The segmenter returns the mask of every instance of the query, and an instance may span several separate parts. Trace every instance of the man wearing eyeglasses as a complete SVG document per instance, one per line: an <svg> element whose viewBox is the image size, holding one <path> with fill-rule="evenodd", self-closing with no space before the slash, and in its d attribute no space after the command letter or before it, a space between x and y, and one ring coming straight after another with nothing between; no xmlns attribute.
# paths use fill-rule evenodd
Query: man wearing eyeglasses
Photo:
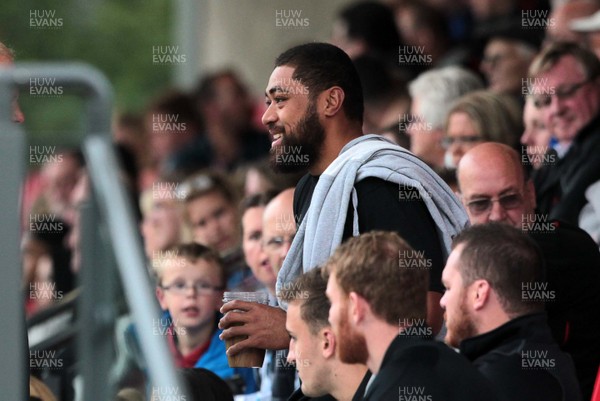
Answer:
<svg viewBox="0 0 600 401"><path fill-rule="evenodd" d="M468 151L460 161L457 172L461 199L467 211L471 224L476 225L491 222L504 223L525 231L537 242L545 258L547 286L546 310L548 314L548 322L555 338L563 351L570 353L573 358L585 400L590 398L595 376L600 359L600 327L597 316L600 305L600 254L596 245L589 235L577 227L549 218L547 214L536 212L535 189L522 164L519 154L513 149L505 145L496 143L484 143Z"/></svg>
<svg viewBox="0 0 600 401"><path fill-rule="evenodd" d="M563 43L559 42L546 47L533 61L529 71L529 92L534 98L534 105L543 111L543 119L558 141L557 151L561 159L556 163L542 167L535 175L534 180L537 193L538 210L548 214L552 217L577 225L579 213L586 202L584 192L594 182L600 180L600 102L600 61L592 52L572 43Z"/></svg>

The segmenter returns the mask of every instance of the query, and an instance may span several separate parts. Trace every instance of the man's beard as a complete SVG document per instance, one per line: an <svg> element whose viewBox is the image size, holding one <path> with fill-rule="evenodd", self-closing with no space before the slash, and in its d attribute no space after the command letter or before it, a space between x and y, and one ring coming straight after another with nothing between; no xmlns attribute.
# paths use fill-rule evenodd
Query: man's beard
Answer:
<svg viewBox="0 0 600 401"><path fill-rule="evenodd" d="M270 164L274 171L280 173L291 173L304 171L315 164L319 158L322 150L322 146L325 138L325 131L319 120L316 110L316 102L311 100L304 115L299 121L294 129L289 132L284 132L284 127L277 131L282 134L281 140L281 144L270 149Z"/></svg>
<svg viewBox="0 0 600 401"><path fill-rule="evenodd" d="M461 342L466 339L473 337L478 334L477 333L474 322L468 312L466 306L465 298L463 296L463 300L459 306L457 313L452 322L447 322L447 332L445 342L449 345L455 348L458 348Z"/></svg>
<svg viewBox="0 0 600 401"><path fill-rule="evenodd" d="M347 315L347 307L341 314L339 325L339 330L337 334L338 350L339 359L344 363L351 364L366 364L368 357L368 350L364 336L353 330L350 326Z"/></svg>

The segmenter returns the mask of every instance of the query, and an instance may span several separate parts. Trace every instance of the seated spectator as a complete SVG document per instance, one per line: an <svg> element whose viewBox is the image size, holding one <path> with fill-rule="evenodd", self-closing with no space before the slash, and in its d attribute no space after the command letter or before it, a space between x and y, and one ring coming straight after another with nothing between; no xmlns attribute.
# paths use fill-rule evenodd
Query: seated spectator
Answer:
<svg viewBox="0 0 600 401"><path fill-rule="evenodd" d="M394 11L395 17L395 22L403 43L400 48L398 60L401 68L406 69L413 73L420 73L432 67L436 68L453 65L459 65L466 66L468 62L467 58L469 55L467 49L454 43L446 17L443 12L425 1L413 0L405 0L397 3Z"/></svg>
<svg viewBox="0 0 600 401"><path fill-rule="evenodd" d="M469 363L466 359L443 344L431 339L432 330L425 325L427 305L428 273L422 266L423 258L394 232L373 231L352 238L341 244L323 268L329 275L326 293L331 303L329 318L338 346L339 358L344 363L365 363L376 378L369 385L363 399L368 401L383 400L388 401L417 394L435 400L486 400L495 399L486 381Z"/></svg>
<svg viewBox="0 0 600 401"><path fill-rule="evenodd" d="M367 55L375 57L383 61L393 63L397 58L400 41L399 33L396 28L392 10L385 5L375 1L356 1L341 9L333 25L331 43L340 48L352 59Z"/></svg>
<svg viewBox="0 0 600 401"><path fill-rule="evenodd" d="M144 114L145 131L149 141L150 153L150 167L142 174L147 182L152 183L159 175L170 174L188 174L200 168L209 167L201 158L193 159L187 156L187 152L198 142L201 124L196 115L190 96L180 91L172 90L162 94L147 107Z"/></svg>
<svg viewBox="0 0 600 401"><path fill-rule="evenodd" d="M544 281L543 258L535 242L515 228L495 223L466 228L454 241L453 249L443 273L443 281L447 291L440 303L446 311L448 332L445 338L449 345L460 348L461 353L471 360L483 375L488 378L499 399L508 401L519 400L543 401L554 400L581 400L581 393L575 374L575 370L571 357L559 349L546 322L543 299L546 294L541 288Z"/></svg>
<svg viewBox="0 0 600 401"><path fill-rule="evenodd" d="M193 101L197 114L201 116L204 125L202 138L195 144L195 148L191 148L185 153L186 157L212 169L231 171L243 163L257 160L267 155L270 142L266 133L256 130L253 126L252 121L253 105L247 89L237 74L230 70L220 70L202 77L192 95Z"/></svg>
<svg viewBox="0 0 600 401"><path fill-rule="evenodd" d="M516 151L502 144L488 143L479 145L467 152L459 165L458 176L462 201L473 225L491 222L501 222L527 232L541 248L545 263L548 288L555 296L546 303L549 324L555 339L564 351L572 355L585 400L589 398L600 359L600 325L596 316L600 306L600 253L594 241L582 230L575 226L551 219L535 210L535 190Z"/></svg>
<svg viewBox="0 0 600 401"><path fill-rule="evenodd" d="M503 95L497 95L490 91L477 91L463 96L454 102L447 115L445 127L445 137L443 141L446 151L446 167L455 168L464 154L479 143L488 142L496 142L505 144L512 147L517 148L519 138L518 133L522 132L522 119L520 106L510 97Z"/></svg>
<svg viewBox="0 0 600 401"><path fill-rule="evenodd" d="M277 276L289 251L292 242L296 232L297 220L293 210L294 188L288 188L275 197L266 207L263 214L263 247L273 270Z"/></svg>
<svg viewBox="0 0 600 401"><path fill-rule="evenodd" d="M38 198L32 209L32 213L50 213L54 215L58 218L69 223L67 215L69 210L72 206L70 199L70 195L78 180L84 163L82 154L76 150L60 150L47 157L48 161L42 165L41 171L43 190L42 196Z"/></svg>
<svg viewBox="0 0 600 401"><path fill-rule="evenodd" d="M271 192L257 194L246 197L241 203L240 209L242 233L242 246L246 263L250 268L257 279L268 291L270 295L270 300L275 302L270 302L273 306L277 306L276 295L276 282L277 274L272 267L268 257L263 246L263 217L264 211L267 205L274 197L277 193Z"/></svg>
<svg viewBox="0 0 600 401"><path fill-rule="evenodd" d="M218 338L221 332L216 326L218 319L218 312L222 302L225 280L225 270L217 253L206 246L192 243L178 246L166 252L152 262L153 270L157 283L156 294L161 307L165 312L165 317L161 319L158 330L165 333L177 366L185 368L196 367L208 369L223 379L233 379L237 374L244 378L244 392L249 393L256 391L252 370L248 368L229 368L225 349L225 343Z"/></svg>
<svg viewBox="0 0 600 401"><path fill-rule="evenodd" d="M360 78L363 91L365 107L363 125L363 132L380 134L406 148L409 147L406 131L406 124L402 125L402 120L409 112L410 99L405 81L394 75L383 62L373 57L361 56L353 61Z"/></svg>
<svg viewBox="0 0 600 401"><path fill-rule="evenodd" d="M193 241L215 249L222 257L226 268L227 278L227 289L238 291L253 291L261 286L244 263L240 242L240 231L238 214L236 207L238 200L237 192L224 175L210 172L196 174L185 180L179 188L180 193L184 196L185 214L185 221L191 227Z"/></svg>
<svg viewBox="0 0 600 401"><path fill-rule="evenodd" d="M144 241L144 247L147 258L151 259L159 252L164 251L178 244L191 241L191 234L188 227L185 223L183 217L183 206L179 200L184 197L178 190L181 184L176 181L165 179L160 179L142 193L140 200L140 207L143 216L141 224L141 231Z"/></svg>
<svg viewBox="0 0 600 401"><path fill-rule="evenodd" d="M149 168L151 163L147 133L145 129L143 118L136 114L128 113L124 113L116 116L113 121L113 136L114 142L121 145L129 150L133 156L138 171L146 173L150 171ZM148 177L140 176L137 186L138 190L150 187L155 177L150 174Z"/></svg>
<svg viewBox="0 0 600 401"><path fill-rule="evenodd" d="M285 330L285 311L278 306L259 305L241 301L233 301L225 304L221 310L224 315L218 326L223 329L222 340L238 336L247 336L247 339L235 344L228 349L229 354L234 355L249 347L268 348L267 359L274 361L271 392L274 399L286 399L293 393L295 376L294 371L286 368L285 361L287 357L286 351L276 352L276 350L285 350L290 343L280 344L272 342L266 347L257 342L267 335L290 339ZM263 213L262 236L262 244L264 252L276 278L278 273L289 250L296 231L296 222L293 211L293 201L294 189L287 189L272 199L265 208ZM233 310L240 310L246 313L226 313ZM270 283L269 288L274 284Z"/></svg>
<svg viewBox="0 0 600 401"><path fill-rule="evenodd" d="M543 49L532 63L529 73L533 83L532 90L536 106L543 111L544 121L558 141L556 149L560 158L557 163L544 166L534 173L534 182L536 187L538 207L541 213L549 214L551 218L558 219L576 225L582 208L586 203L585 192L588 187L600 179L600 136L599 132L600 110L600 62L594 54L576 44L570 43L556 43Z"/></svg>
<svg viewBox="0 0 600 401"><path fill-rule="evenodd" d="M509 95L519 102L523 100L523 82L526 81L529 66L537 52L542 40L541 33L531 28L523 28L521 20L515 20L514 24L496 32L492 32L485 46L480 68L487 81L487 88L495 93Z"/></svg>
<svg viewBox="0 0 600 401"><path fill-rule="evenodd" d="M452 102L467 93L476 90L483 89L483 83L479 77L468 70L457 67L446 67L429 71L420 75L409 84L409 90L412 100L410 112L410 121L406 121L406 127L410 140L410 151L434 168L441 168L445 165L444 160L445 150L442 143L444 135L444 122Z"/></svg>
<svg viewBox="0 0 600 401"><path fill-rule="evenodd" d="M280 192L287 188L295 187L302 176L305 172L281 174L275 173L271 167L268 158L264 158L245 165L240 166L236 174L239 178L239 181L243 182L244 191L244 195L247 196L269 192L269 191Z"/></svg>
<svg viewBox="0 0 600 401"><path fill-rule="evenodd" d="M364 364L346 364L340 361L337 350L338 342L328 321L330 303L325 294L327 282L322 276L321 268L315 268L297 278L288 288L279 293L279 298L283 301L288 303L286 322L286 328L290 336L290 349L288 357L288 361L295 365L301 381L301 387L291 396L290 401L312 399L329 395L329 399L341 401L350 401L356 398L362 399L366 385L371 376Z"/></svg>
<svg viewBox="0 0 600 401"><path fill-rule="evenodd" d="M550 163L555 163L559 160L556 151L551 147L552 139L552 133L545 123L543 117L542 111L535 106L533 96L527 96L523 112L523 120L524 130L520 140L523 146L522 153L522 157L526 157L527 163L535 169L539 169L544 165Z"/></svg>

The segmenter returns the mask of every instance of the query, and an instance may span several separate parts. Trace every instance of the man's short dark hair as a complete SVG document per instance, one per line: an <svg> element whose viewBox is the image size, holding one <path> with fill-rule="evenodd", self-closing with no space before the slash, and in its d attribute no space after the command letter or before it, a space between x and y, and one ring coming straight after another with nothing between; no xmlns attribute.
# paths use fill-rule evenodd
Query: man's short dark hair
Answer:
<svg viewBox="0 0 600 401"><path fill-rule="evenodd" d="M289 288L281 290L277 294L279 299L286 302L300 302L300 317L308 326L311 333L315 336L322 328L330 326L328 317L330 306L330 302L325 294L327 283L322 274L320 267L316 267L308 272L301 275L297 278Z"/></svg>
<svg viewBox="0 0 600 401"><path fill-rule="evenodd" d="M505 224L493 222L484 224L471 226L459 234L453 241L453 249L459 245L464 244L459 263L459 270L465 287L480 279L486 280L495 291L504 310L512 318L543 310L544 306L542 302L524 299L523 294L523 286L532 283L542 283L545 278L543 256L536 242L520 230Z"/></svg>
<svg viewBox="0 0 600 401"><path fill-rule="evenodd" d="M325 90L334 86L338 86L344 91L345 97L343 103L343 109L348 119L362 124L364 110L362 89L359 76L351 60L345 52L333 45L325 43L308 43L291 48L278 56L275 62L275 66L289 66L295 68L292 78L300 82L308 88L311 101L315 100L318 95Z"/></svg>

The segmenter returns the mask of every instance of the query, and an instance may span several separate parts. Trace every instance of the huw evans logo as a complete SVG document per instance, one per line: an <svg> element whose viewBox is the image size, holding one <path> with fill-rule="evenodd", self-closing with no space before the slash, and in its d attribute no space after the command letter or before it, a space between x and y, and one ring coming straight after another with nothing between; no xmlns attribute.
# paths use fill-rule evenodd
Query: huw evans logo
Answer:
<svg viewBox="0 0 600 401"><path fill-rule="evenodd" d="M424 251L410 250L399 250L399 267L406 269L430 269L432 266L432 261L424 257Z"/></svg>
<svg viewBox="0 0 600 401"><path fill-rule="evenodd" d="M425 46L399 46L399 50L398 63L401 65L430 65L432 62L432 56L425 53Z"/></svg>
<svg viewBox="0 0 600 401"><path fill-rule="evenodd" d="M154 386L152 389L150 401L187 401L186 397L181 390L177 387Z"/></svg>
<svg viewBox="0 0 600 401"><path fill-rule="evenodd" d="M166 182L156 182L152 184L152 198L155 200L184 200L187 195L187 190L185 186L179 183L175 182Z"/></svg>
<svg viewBox="0 0 600 401"><path fill-rule="evenodd" d="M56 85L56 78L44 78L30 78L29 87L29 95L36 97L58 97L63 95L63 85Z"/></svg>
<svg viewBox="0 0 600 401"><path fill-rule="evenodd" d="M51 369L62 369L64 365L63 359L58 357L56 350L41 350L31 351L30 349L29 358L29 365L30 369L44 369L42 370Z"/></svg>
<svg viewBox="0 0 600 401"><path fill-rule="evenodd" d="M551 358L549 354L548 350L522 350L521 353L521 368L529 370L532 369L552 369L556 367L556 362L555 358Z"/></svg>
<svg viewBox="0 0 600 401"><path fill-rule="evenodd" d="M548 282L523 282L521 285L522 299L523 301L544 302L552 302L556 300L556 295L554 290L550 290Z"/></svg>
<svg viewBox="0 0 600 401"><path fill-rule="evenodd" d="M556 153L551 151L550 146L542 145L530 145L528 146L523 146L522 151L521 160L522 164L527 165L541 166L546 165L554 165L558 161L558 157Z"/></svg>
<svg viewBox="0 0 600 401"><path fill-rule="evenodd" d="M162 65L181 64L187 62L187 55L182 53L179 46L171 45L164 46L152 46L152 60L153 64L164 64Z"/></svg>
<svg viewBox="0 0 600 401"><path fill-rule="evenodd" d="M63 297L63 291L57 290L56 283L52 282L33 282L29 284L29 298L33 300L43 300L48 301L61 300Z"/></svg>
<svg viewBox="0 0 600 401"><path fill-rule="evenodd" d="M399 401L433 401L432 394L427 394L426 390L424 386L399 386Z"/></svg>
<svg viewBox="0 0 600 401"><path fill-rule="evenodd" d="M309 154L302 154L302 146L288 146L282 145L274 148L276 161L277 164L308 166L309 164Z"/></svg>
<svg viewBox="0 0 600 401"><path fill-rule="evenodd" d="M549 18L549 10L522 10L521 23L521 27L528 29L538 29L550 27L554 27L556 25L555 18Z"/></svg>
<svg viewBox="0 0 600 401"><path fill-rule="evenodd" d="M59 29L63 27L63 18L56 16L56 10L41 10L29 9L29 22L30 28L37 29Z"/></svg>
<svg viewBox="0 0 600 401"><path fill-rule="evenodd" d="M556 230L556 226L554 222L550 220L548 215L531 213L529 214L524 214L522 217L521 227L522 231L541 233L554 233Z"/></svg>
<svg viewBox="0 0 600 401"><path fill-rule="evenodd" d="M547 96L554 95L556 91L555 87L549 84L548 78L543 78L535 77L533 78L521 78L521 94L524 96Z"/></svg>
<svg viewBox="0 0 600 401"><path fill-rule="evenodd" d="M399 319L399 336L420 337L431 337L433 334L432 330L427 324L425 319L416 319L413 318L409 319Z"/></svg>
<svg viewBox="0 0 600 401"><path fill-rule="evenodd" d="M29 146L29 162L34 165L50 163L59 163L63 161L63 155L56 152L56 146L37 145L35 146Z"/></svg>
<svg viewBox="0 0 600 401"><path fill-rule="evenodd" d="M29 214L29 231L33 233L61 233L64 229L64 225L62 221L58 219L55 214L34 214Z"/></svg>
<svg viewBox="0 0 600 401"><path fill-rule="evenodd" d="M182 133L186 132L187 128L187 123L179 121L180 115L171 113L152 113L152 128L153 132L158 133Z"/></svg>
<svg viewBox="0 0 600 401"><path fill-rule="evenodd" d="M275 26L277 27L289 29L304 29L309 27L310 23L309 18L303 16L302 10L294 9L286 10L282 9L280 10L275 10Z"/></svg>

